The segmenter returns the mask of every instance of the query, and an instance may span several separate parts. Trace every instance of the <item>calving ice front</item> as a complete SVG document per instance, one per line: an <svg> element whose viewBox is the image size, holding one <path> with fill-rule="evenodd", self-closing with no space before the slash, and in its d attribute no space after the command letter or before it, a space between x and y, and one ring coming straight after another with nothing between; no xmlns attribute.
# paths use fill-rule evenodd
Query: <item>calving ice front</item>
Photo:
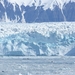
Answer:
<svg viewBox="0 0 75 75"><path fill-rule="evenodd" d="M74 11L75 7L75 0L0 0L0 21L3 22L11 22L9 21L14 22L24 22L31 23L35 22L33 23L38 22L54 22L69 21L75 21L75 15L74 17L75 9Z"/></svg>
<svg viewBox="0 0 75 75"><path fill-rule="evenodd" d="M30 23L32 24L24 23L13 23L9 22L11 23L0 23L0 55L15 56L24 56L24 55L28 56L32 55L30 56L56 56L63 55L61 56L68 55L74 56L75 54L75 23L73 22L61 22L57 23L59 22L45 23Z"/></svg>

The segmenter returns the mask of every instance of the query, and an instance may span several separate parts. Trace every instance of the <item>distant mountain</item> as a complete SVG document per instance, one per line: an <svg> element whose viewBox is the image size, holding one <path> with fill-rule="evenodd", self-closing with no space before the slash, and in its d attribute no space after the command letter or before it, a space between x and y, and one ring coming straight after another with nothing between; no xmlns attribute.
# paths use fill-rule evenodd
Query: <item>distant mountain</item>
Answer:
<svg viewBox="0 0 75 75"><path fill-rule="evenodd" d="M75 0L0 0L0 22L11 22L9 21L16 22L25 22L29 23L36 22L54 22L69 21L75 21Z"/></svg>

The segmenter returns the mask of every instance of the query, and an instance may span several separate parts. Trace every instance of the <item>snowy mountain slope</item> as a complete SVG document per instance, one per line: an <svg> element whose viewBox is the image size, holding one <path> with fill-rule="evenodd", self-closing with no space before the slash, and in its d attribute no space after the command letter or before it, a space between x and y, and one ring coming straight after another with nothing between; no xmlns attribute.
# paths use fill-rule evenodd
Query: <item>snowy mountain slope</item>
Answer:
<svg viewBox="0 0 75 75"><path fill-rule="evenodd" d="M0 0L0 21L3 22L1 21L6 22L11 22L9 21L16 22L26 22L30 23L35 22L52 22L67 21L75 21L74 12L75 14L75 0Z"/></svg>
<svg viewBox="0 0 75 75"><path fill-rule="evenodd" d="M63 6L65 3L67 4L68 3L71 1L71 2L75 2L75 0L16 0L16 1L15 0L8 0L8 2L10 2L10 3L16 3L21 6L23 3L25 6L29 5L30 7L34 2L35 6L41 6L44 5L44 7L46 7L46 9L50 8L51 6L53 7L53 5L58 5L60 9L61 8L62 10ZM47 7L46 6L47 6Z"/></svg>
<svg viewBox="0 0 75 75"><path fill-rule="evenodd" d="M70 54L70 52L72 49L74 53L75 45L75 23L71 22L73 23L68 22L70 23L66 22L61 22L59 23L33 23L29 24L25 23L27 24L23 23L22 24L20 23L0 23L0 55L25 55L29 56L27 55L32 55L36 56L45 55L49 56L52 55L72 55L72 51Z"/></svg>

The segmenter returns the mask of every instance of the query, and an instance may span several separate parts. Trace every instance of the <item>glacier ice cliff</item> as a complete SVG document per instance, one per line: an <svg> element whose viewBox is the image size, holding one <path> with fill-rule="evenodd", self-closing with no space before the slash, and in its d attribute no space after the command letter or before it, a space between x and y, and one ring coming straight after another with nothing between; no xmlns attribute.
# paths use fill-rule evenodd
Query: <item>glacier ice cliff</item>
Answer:
<svg viewBox="0 0 75 75"><path fill-rule="evenodd" d="M60 23L54 22L56 23L30 23L32 24L24 23L0 23L0 55L13 56L21 56L19 55L24 56L24 55L27 56L53 56L62 55L60 56L69 55L67 56L71 55L71 56L75 55L74 53L75 51L75 23L71 22L73 23L68 22L70 23L66 22L58 22Z"/></svg>

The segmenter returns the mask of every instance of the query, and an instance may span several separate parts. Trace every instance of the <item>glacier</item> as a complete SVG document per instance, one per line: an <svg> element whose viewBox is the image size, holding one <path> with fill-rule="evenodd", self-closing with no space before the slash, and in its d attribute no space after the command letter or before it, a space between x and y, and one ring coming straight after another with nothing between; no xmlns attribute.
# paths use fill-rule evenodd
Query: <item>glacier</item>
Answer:
<svg viewBox="0 0 75 75"><path fill-rule="evenodd" d="M74 56L75 54L75 22L58 22L42 23L14 23L10 22L8 23L4 22L0 22L0 55L5 56Z"/></svg>

